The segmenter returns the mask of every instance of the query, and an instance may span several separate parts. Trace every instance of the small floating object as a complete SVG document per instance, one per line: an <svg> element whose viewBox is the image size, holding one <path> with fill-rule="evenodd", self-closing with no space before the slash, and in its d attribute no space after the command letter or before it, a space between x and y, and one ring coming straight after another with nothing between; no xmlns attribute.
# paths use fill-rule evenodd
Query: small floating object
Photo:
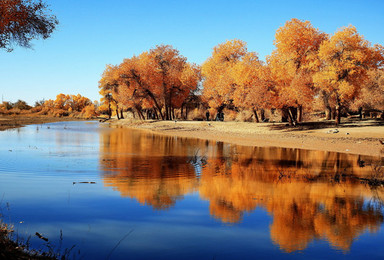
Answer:
<svg viewBox="0 0 384 260"><path fill-rule="evenodd" d="M73 185L78 184L96 184L96 182L73 182Z"/></svg>
<svg viewBox="0 0 384 260"><path fill-rule="evenodd" d="M44 236L37 232L34 234L39 238L47 242L48 242L48 238L44 237Z"/></svg>

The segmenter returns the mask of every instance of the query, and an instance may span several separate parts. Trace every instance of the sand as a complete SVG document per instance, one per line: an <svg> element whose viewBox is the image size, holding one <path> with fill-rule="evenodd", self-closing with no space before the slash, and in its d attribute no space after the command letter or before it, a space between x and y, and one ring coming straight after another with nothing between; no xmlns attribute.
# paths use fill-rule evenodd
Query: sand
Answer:
<svg viewBox="0 0 384 260"><path fill-rule="evenodd" d="M297 148L313 150L319 150L375 156L384 157L384 146L380 141L384 141L384 122L377 120L352 121L346 122L336 128L332 122L323 122L305 123L301 126L297 127L290 127L283 123L256 123L240 122L174 121L133 121L128 119L118 120L114 119L106 123L118 126L150 130L158 133L176 136L214 140L219 141L248 146Z"/></svg>

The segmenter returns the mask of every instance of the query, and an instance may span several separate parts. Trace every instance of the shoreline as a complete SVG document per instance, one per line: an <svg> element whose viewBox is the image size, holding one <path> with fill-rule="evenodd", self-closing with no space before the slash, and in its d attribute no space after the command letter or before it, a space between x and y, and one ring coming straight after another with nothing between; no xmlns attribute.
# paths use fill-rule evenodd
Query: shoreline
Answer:
<svg viewBox="0 0 384 260"><path fill-rule="evenodd" d="M0 115L0 131L1 131L23 127L27 125L40 124L57 122L68 121L84 121L88 119L84 119L72 117L56 117L40 115L34 115L28 114L30 115Z"/></svg>
<svg viewBox="0 0 384 260"><path fill-rule="evenodd" d="M211 140L245 146L296 148L310 150L317 150L365 155L379 157L384 157L384 145L379 142L384 140L384 121L380 120L356 120L343 122L337 129L332 122L305 122L297 127L290 127L283 123L269 123L237 122L231 121L227 122L207 121L164 121L150 120L144 121L128 119L112 119L103 123L113 126L151 131L155 133L188 138L197 138L205 140ZM13 115L11 116L0 116L0 131L9 129L22 127L26 125L66 121L83 121L84 119L69 117L61 117Z"/></svg>
<svg viewBox="0 0 384 260"><path fill-rule="evenodd" d="M344 123L337 128L331 124L317 123L313 126L308 123L298 127L287 127L285 123L268 123L234 122L198 121L135 121L128 119L114 119L105 122L111 126L124 127L151 131L155 133L188 138L197 138L205 140L211 140L245 146L273 147L296 148L310 150L317 150L365 155L379 157L384 157L384 145L380 143L380 140L384 141L384 122L375 120L354 121Z"/></svg>

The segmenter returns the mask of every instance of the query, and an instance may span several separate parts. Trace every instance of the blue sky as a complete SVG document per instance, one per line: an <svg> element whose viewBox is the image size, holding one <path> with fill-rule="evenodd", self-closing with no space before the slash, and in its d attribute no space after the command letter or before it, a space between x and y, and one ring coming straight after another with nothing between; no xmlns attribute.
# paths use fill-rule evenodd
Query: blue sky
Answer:
<svg viewBox="0 0 384 260"><path fill-rule="evenodd" d="M160 44L169 44L176 48L191 62L202 64L211 54L213 47L224 41L237 38L247 42L249 50L257 52L262 60L274 50L273 41L276 30L292 18L310 21L314 27L332 35L339 28L352 24L357 27L358 32L373 44L377 43L384 45L384 0L355 0L291 1L239 0L235 1L185 0L174 1L106 0L44 0L49 4L52 11L61 23L50 39L33 41L33 49L16 48L10 53L0 49L0 94L4 100L14 102L21 99L33 105L36 100L55 98L58 93L75 94L79 93L94 100L99 99L98 90L98 82L106 64L119 64L123 59L136 55Z"/></svg>

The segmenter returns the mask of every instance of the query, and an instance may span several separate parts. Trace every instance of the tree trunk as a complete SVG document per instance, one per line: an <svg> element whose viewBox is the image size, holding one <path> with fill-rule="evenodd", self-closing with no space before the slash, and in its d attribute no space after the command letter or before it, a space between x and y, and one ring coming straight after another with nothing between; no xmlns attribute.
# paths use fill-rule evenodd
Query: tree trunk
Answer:
<svg viewBox="0 0 384 260"><path fill-rule="evenodd" d="M157 109L155 108L153 108L155 117L158 121L159 117L157 112Z"/></svg>
<svg viewBox="0 0 384 260"><path fill-rule="evenodd" d="M332 118L332 111L331 107L329 103L329 94L328 94L324 91L322 91L321 94L323 101L324 107L326 108L325 112L326 120L331 120Z"/></svg>
<svg viewBox="0 0 384 260"><path fill-rule="evenodd" d="M335 122L337 127L340 124L341 120L341 112L340 114L341 110L340 112L341 108L340 100L337 96L337 102L335 110L336 110L336 117Z"/></svg>
<svg viewBox="0 0 384 260"><path fill-rule="evenodd" d="M118 108L116 108L116 112L115 110L116 114L117 117L119 121L120 119Z"/></svg>
<svg viewBox="0 0 384 260"><path fill-rule="evenodd" d="M158 110L162 120L164 120L164 116L162 112L161 113L161 108L152 92L148 90L146 91L147 93L151 98L154 102L156 107Z"/></svg>
<svg viewBox="0 0 384 260"><path fill-rule="evenodd" d="M288 107L284 106L281 109L281 115L282 113L281 121L284 122L289 122L289 116Z"/></svg>
<svg viewBox="0 0 384 260"><path fill-rule="evenodd" d="M253 109L253 114L254 112L256 122L259 123L260 122L257 114L257 110L255 109Z"/></svg>
<svg viewBox="0 0 384 260"><path fill-rule="evenodd" d="M359 115L359 119L362 120L362 112L363 108L361 107L359 107L358 111Z"/></svg>
<svg viewBox="0 0 384 260"><path fill-rule="evenodd" d="M301 105L299 105L298 110L298 122L302 122L303 118L303 106Z"/></svg>
<svg viewBox="0 0 384 260"><path fill-rule="evenodd" d="M288 110L288 121L290 126L293 126L294 125L294 121L290 110Z"/></svg>
<svg viewBox="0 0 384 260"><path fill-rule="evenodd" d="M172 115L173 119L176 119L175 116L174 108L172 106Z"/></svg>
<svg viewBox="0 0 384 260"><path fill-rule="evenodd" d="M138 107L135 107L137 112L139 116L139 119L144 120L145 120L145 118L141 111L142 110Z"/></svg>
<svg viewBox="0 0 384 260"><path fill-rule="evenodd" d="M124 119L123 110L122 108L120 111L120 118L123 119Z"/></svg>
<svg viewBox="0 0 384 260"><path fill-rule="evenodd" d="M164 98L165 110L165 120L169 120L169 113L168 106L166 98Z"/></svg>
<svg viewBox="0 0 384 260"><path fill-rule="evenodd" d="M185 120L189 119L188 118L188 108L186 105L185 112Z"/></svg>
<svg viewBox="0 0 384 260"><path fill-rule="evenodd" d="M265 119L265 113L264 109L261 109L260 112L260 118L263 123Z"/></svg>
<svg viewBox="0 0 384 260"><path fill-rule="evenodd" d="M108 106L108 116L110 120L112 115L111 105L109 101Z"/></svg>
<svg viewBox="0 0 384 260"><path fill-rule="evenodd" d="M332 108L329 106L327 106L325 112L326 120L331 120L332 116Z"/></svg>
<svg viewBox="0 0 384 260"><path fill-rule="evenodd" d="M296 124L296 119L295 114L292 107L289 107L288 110L289 122L291 126L295 126Z"/></svg>

